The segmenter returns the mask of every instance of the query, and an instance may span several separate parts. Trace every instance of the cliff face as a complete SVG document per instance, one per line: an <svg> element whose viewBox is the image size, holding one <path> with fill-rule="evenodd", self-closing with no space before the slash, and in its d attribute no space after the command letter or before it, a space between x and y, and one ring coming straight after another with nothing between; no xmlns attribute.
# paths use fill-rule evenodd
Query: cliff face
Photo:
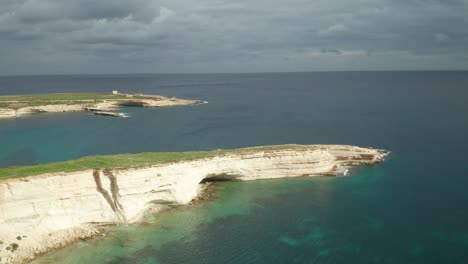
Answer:
<svg viewBox="0 0 468 264"><path fill-rule="evenodd" d="M346 146L335 145L306 148L299 150L254 151L250 153L222 156L198 160L159 165L147 168L120 170L90 170L64 174L41 175L19 179L0 181L0 263L14 263L31 259L37 255L70 243L79 238L89 237L99 233L96 225L108 223L127 223L137 221L143 212L169 204L186 204L197 196L200 182L207 178L217 178L241 180L247 180L307 176L335 175L343 172L343 165L371 164L382 161L384 152L379 150Z"/></svg>

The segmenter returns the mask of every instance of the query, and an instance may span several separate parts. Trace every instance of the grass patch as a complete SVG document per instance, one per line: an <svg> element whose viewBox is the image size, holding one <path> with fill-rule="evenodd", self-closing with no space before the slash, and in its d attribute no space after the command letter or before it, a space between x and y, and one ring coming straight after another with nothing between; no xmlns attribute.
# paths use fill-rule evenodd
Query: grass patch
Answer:
<svg viewBox="0 0 468 264"><path fill-rule="evenodd" d="M73 172L91 169L123 169L147 167L153 165L206 158L234 154L245 154L260 151L270 152L270 151L290 149L297 150L303 150L307 149L318 148L317 146L299 145L270 145L272 146L253 147L236 149L204 151L184 152L152 152L133 154L106 155L85 157L74 160L29 166L12 167L0 169L0 180L23 177L48 173L67 172Z"/></svg>
<svg viewBox="0 0 468 264"><path fill-rule="evenodd" d="M81 104L88 103L93 104L107 100L120 100L129 99L121 95L116 95L108 93L53 93L49 94L36 94L22 95L4 96L0 96L0 108L8 108L17 109L22 107L35 106L47 105L60 104L67 104L71 105L76 104ZM136 96L130 99L141 99L137 96Z"/></svg>
<svg viewBox="0 0 468 264"><path fill-rule="evenodd" d="M122 98L122 96L110 94L111 93L50 93L48 94L30 94L22 95L4 96L0 96L0 102L7 101L28 101L32 102L37 101L44 101L65 100L71 100L69 101L78 100L98 100L113 99Z"/></svg>

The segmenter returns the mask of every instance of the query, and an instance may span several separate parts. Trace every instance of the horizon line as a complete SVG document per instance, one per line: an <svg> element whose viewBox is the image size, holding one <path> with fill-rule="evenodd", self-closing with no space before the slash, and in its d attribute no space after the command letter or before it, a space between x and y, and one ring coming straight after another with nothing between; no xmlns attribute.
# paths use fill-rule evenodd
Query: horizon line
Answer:
<svg viewBox="0 0 468 264"><path fill-rule="evenodd" d="M300 73L348 73L371 72L468 72L468 69L426 69L416 70L412 69L410 70L327 70L319 71L321 70L313 71L269 71L247 72L162 72L144 73L140 72L126 73L46 73L24 74L0 74L0 77L25 77L48 76L78 76L89 75L93 76L112 75L212 75L216 74L220 75L241 74L277 74Z"/></svg>

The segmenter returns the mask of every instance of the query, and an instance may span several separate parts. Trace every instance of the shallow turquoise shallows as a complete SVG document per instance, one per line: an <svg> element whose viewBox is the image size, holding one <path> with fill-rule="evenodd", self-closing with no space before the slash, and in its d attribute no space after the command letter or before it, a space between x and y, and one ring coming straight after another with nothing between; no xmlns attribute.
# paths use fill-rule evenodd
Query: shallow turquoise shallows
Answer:
<svg viewBox="0 0 468 264"><path fill-rule="evenodd" d="M121 119L91 115L87 113L43 114L12 120L0 120L0 166L32 164L75 158L86 155L154 151L198 150L285 143L321 144L334 143L377 147L392 151L387 161L378 165L360 167L353 176L288 179L247 182L221 182L216 184L217 199L188 206L174 208L147 218L143 224L108 228L111 233L107 237L80 242L37 259L34 263L103 263L197 263L228 263L233 264L256 263L418 263L468 263L468 159L466 153L468 146L468 72L356 72L352 73L309 73L263 74L86 76L0 77L0 94L47 92L111 91L152 93L207 100L207 105L158 109L126 108L122 110L132 117Z"/></svg>

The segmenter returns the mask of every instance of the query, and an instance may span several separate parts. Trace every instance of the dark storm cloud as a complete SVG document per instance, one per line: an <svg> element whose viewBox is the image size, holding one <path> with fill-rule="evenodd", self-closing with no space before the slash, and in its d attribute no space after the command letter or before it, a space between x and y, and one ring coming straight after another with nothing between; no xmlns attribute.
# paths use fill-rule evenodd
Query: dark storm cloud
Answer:
<svg viewBox="0 0 468 264"><path fill-rule="evenodd" d="M325 0L311 1L305 0L275 1L259 0L251 1L243 0L233 1L211 0L192 1L186 0L99 0L1 0L0 8L0 74L19 73L144 72L281 71L385 69L467 69L468 47L468 0Z"/></svg>

